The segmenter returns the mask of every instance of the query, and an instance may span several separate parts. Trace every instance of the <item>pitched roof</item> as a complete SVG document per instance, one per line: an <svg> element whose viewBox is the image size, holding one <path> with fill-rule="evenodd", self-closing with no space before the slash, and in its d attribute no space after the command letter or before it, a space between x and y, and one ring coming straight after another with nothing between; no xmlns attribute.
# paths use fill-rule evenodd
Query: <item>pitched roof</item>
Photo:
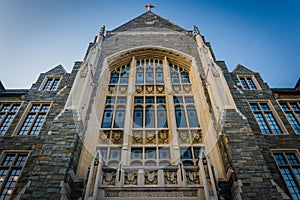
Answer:
<svg viewBox="0 0 300 200"><path fill-rule="evenodd" d="M137 30L145 30L145 31L149 30L162 29L166 29L175 31L180 32L189 32L189 31L179 26L160 16L156 14L151 11L147 11L141 15L118 27L110 32L119 32Z"/></svg>
<svg viewBox="0 0 300 200"><path fill-rule="evenodd" d="M232 73L236 73L239 74L237 73L250 74L255 74L255 72L254 72L240 64L239 64L233 69Z"/></svg>

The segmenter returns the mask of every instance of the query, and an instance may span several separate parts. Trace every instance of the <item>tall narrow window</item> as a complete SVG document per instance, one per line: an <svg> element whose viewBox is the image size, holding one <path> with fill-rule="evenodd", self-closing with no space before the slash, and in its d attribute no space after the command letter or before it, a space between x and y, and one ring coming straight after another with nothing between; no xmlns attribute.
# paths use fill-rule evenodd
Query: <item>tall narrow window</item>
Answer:
<svg viewBox="0 0 300 200"><path fill-rule="evenodd" d="M300 115L299 102L281 102L280 104L282 109L284 112L290 123L294 129L296 133L300 134Z"/></svg>
<svg viewBox="0 0 300 200"><path fill-rule="evenodd" d="M155 114L154 107L150 106L147 106L146 109L146 128L154 128L155 126Z"/></svg>
<svg viewBox="0 0 300 200"><path fill-rule="evenodd" d="M278 166L282 176L288 188L293 199L300 199L300 168L299 163L300 165L299 158L299 154L295 151L290 151L288 152L274 152L273 155L275 161Z"/></svg>
<svg viewBox="0 0 300 200"><path fill-rule="evenodd" d="M188 106L187 109L187 114L189 122L189 126L192 127L199 127L198 119L197 115L196 110L193 106Z"/></svg>
<svg viewBox="0 0 300 200"><path fill-rule="evenodd" d="M182 106L176 106L175 109L176 121L178 129L179 128L183 128L187 127L186 118L185 116L184 109Z"/></svg>
<svg viewBox="0 0 300 200"><path fill-rule="evenodd" d="M5 152L0 160L1 161L0 166L0 199L10 199L16 184L18 180L28 155L27 153L23 153Z"/></svg>
<svg viewBox="0 0 300 200"><path fill-rule="evenodd" d="M114 124L114 128L124 128L124 124L125 112L125 108L122 106L118 107L117 107L116 111Z"/></svg>
<svg viewBox="0 0 300 200"><path fill-rule="evenodd" d="M141 106L136 106L134 109L134 125L133 123L134 128L142 128L143 126L143 107Z"/></svg>
<svg viewBox="0 0 300 200"><path fill-rule="evenodd" d="M105 128L111 128L112 118L113 120L113 108L111 107L106 107L104 111L102 122L102 126L100 127Z"/></svg>
<svg viewBox="0 0 300 200"><path fill-rule="evenodd" d="M14 104L8 103L0 103L0 135L4 135L7 130L9 127L20 107L20 103L12 103Z"/></svg>
<svg viewBox="0 0 300 200"><path fill-rule="evenodd" d="M31 109L30 109L24 122L19 132L19 135L37 135L39 132L45 120L47 114L50 107L50 104L38 103L40 104L35 103L31 105Z"/></svg>
<svg viewBox="0 0 300 200"><path fill-rule="evenodd" d="M281 134L282 132L282 130L279 125L274 116L274 114L267 103L250 103L250 107L253 112L259 126L263 134L272 134L270 133L277 134Z"/></svg>
<svg viewBox="0 0 300 200"><path fill-rule="evenodd" d="M167 128L168 126L167 121L166 108L163 106L158 106L157 109L157 124L158 128Z"/></svg>
<svg viewBox="0 0 300 200"><path fill-rule="evenodd" d="M47 77L47 80L43 88L43 90L49 90L53 91L57 90L60 79L61 78L53 78Z"/></svg>

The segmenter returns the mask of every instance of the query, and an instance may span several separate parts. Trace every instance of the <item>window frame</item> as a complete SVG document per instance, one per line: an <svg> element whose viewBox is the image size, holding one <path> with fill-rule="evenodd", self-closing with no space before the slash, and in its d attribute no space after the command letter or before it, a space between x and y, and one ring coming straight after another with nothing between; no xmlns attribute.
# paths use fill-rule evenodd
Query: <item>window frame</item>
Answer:
<svg viewBox="0 0 300 200"><path fill-rule="evenodd" d="M261 90L261 88L259 84L254 75L238 75L239 83L241 86L243 90ZM248 80L250 79L251 80L255 88L253 88L251 84L250 84ZM242 80L245 81L245 82L247 86L247 88L245 88L243 82L242 84Z"/></svg>
<svg viewBox="0 0 300 200"><path fill-rule="evenodd" d="M285 179L283 174L282 173L281 168L288 168L291 175L297 187L299 193L297 193L297 195L300 199L300 180L297 176L294 170L294 168L300 168L300 155L298 149L271 149L271 153L274 161L276 165L281 177L285 184L291 196L293 197L290 189L288 184ZM294 154L298 162L297 164L290 163L290 161L287 156L287 154ZM274 155L275 154L282 154L284 159L285 163L277 163L276 159Z"/></svg>
<svg viewBox="0 0 300 200"><path fill-rule="evenodd" d="M300 117L298 117L296 113L300 113L300 100L298 99L279 99L281 100L277 100L277 102L280 108L283 112L286 118L293 130L294 130L295 134L299 135L300 133L300 129L299 132L297 131L291 122L287 115L287 113L292 113L293 116L298 123L299 126L300 124ZM289 104L294 103L298 105L299 111L294 110L291 106L291 105ZM282 108L282 104L287 104L287 105L289 109L290 110L285 110Z"/></svg>
<svg viewBox="0 0 300 200"><path fill-rule="evenodd" d="M7 169L7 173L0 186L0 199L5 188L5 186L9 180L14 169L16 169L20 170L20 174L19 172L18 177L16 181L15 179L15 184L11 190L11 193L9 194L13 194L15 189L16 189L16 185L17 185L19 180L22 175L25 164L26 165L31 153L30 151L16 150L4 150L0 155L0 169ZM11 164L9 165L2 165L7 155L14 155L14 158ZM22 166L18 165L16 165L17 160L18 162L18 157L21 155L26 155L26 160L25 158L24 163Z"/></svg>
<svg viewBox="0 0 300 200"><path fill-rule="evenodd" d="M32 101L30 102L29 102L23 114L22 115L20 120L16 127L16 128L14 132L14 136L40 136L39 135L46 121L48 115L51 109L52 105L53 102L37 101ZM37 133L33 135L30 134L31 131L38 119L39 113L45 113L45 116L43 120ZM25 122L26 122L27 118L30 114L31 113L35 113L34 115L34 119L30 124L29 128L26 133L28 134L22 134L20 135L20 133ZM35 105L37 104L40 106L38 111L36 112L29 111L31 110L33 105ZM45 112L41 111L42 106L44 106L45 105L49 105L47 112Z"/></svg>
<svg viewBox="0 0 300 200"><path fill-rule="evenodd" d="M272 104L269 100L249 100L248 103L249 107L252 112L254 118L260 130L261 134L266 135L288 135L288 132L285 127L282 121L278 115ZM261 113L264 120L267 126L270 131L270 133L263 133L263 131L255 115L255 113ZM276 122L278 127L281 131L281 133L277 133L274 131L270 122L266 116L265 113L271 113L273 116L274 121ZM251 104L257 104L259 109L260 110L254 110L251 108ZM261 104L267 104L269 110L265 110L261 108Z"/></svg>
<svg viewBox="0 0 300 200"><path fill-rule="evenodd" d="M9 114L10 113L14 113L14 115L11 120L7 127L3 133L0 132L0 136L5 136L5 135L9 129L14 120L21 108L23 104L23 102L17 101L4 101L0 102L0 113L4 113L3 119L2 117L0 120L0 128L1 128L7 118L7 117ZM6 104L10 104L9 109L9 111L1 112L2 106ZM18 110L14 112L12 111L11 110L14 105L15 105L18 104L19 106Z"/></svg>
<svg viewBox="0 0 300 200"><path fill-rule="evenodd" d="M39 91L53 91L53 92L58 90L60 84L62 79L62 76L56 76L48 75L50 76L46 76L43 81L41 85L40 86ZM46 86L49 80L52 80L50 84L50 85L49 89L45 89ZM53 86L55 82L55 80L58 80L58 82L55 89L52 89Z"/></svg>

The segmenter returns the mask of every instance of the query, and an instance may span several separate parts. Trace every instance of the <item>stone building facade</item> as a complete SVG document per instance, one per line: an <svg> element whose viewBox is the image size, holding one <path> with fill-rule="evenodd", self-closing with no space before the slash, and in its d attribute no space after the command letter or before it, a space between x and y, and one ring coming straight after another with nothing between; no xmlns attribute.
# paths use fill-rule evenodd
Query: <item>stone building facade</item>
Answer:
<svg viewBox="0 0 300 200"><path fill-rule="evenodd" d="M110 32L103 27L90 45L82 62L75 62L72 72L68 73L60 65L40 75L30 89L19 90L7 89L0 83L0 199L83 199L87 200L124 199L179 199L183 200L202 199L300 199L300 156L299 152L300 116L300 80L294 88L270 88L260 75L239 64L231 73L223 61L216 60L210 45L199 32L197 26L190 32L163 18L150 10Z"/></svg>

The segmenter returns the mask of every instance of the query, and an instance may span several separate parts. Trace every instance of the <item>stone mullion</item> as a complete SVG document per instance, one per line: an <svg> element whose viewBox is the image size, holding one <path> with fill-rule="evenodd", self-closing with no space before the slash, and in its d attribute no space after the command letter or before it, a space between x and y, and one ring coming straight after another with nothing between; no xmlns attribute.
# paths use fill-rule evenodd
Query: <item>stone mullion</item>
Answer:
<svg viewBox="0 0 300 200"><path fill-rule="evenodd" d="M124 125L123 143L122 152L122 158L121 163L124 165L129 165L128 155L129 157L129 143L130 135L132 135L132 128L131 128L133 120L132 111L132 102L133 102L132 98L134 97L135 85L134 79L136 70L135 68L136 64L136 60L133 56L133 58L130 65L130 70L128 80L128 90L126 102L125 118Z"/></svg>
<svg viewBox="0 0 300 200"><path fill-rule="evenodd" d="M173 157L171 157L172 161L172 163L176 165L179 164L180 160L180 150L178 140L178 136L176 124L176 119L175 115L173 98L172 89L171 78L169 68L169 63L166 57L165 57L163 62L163 66L165 77L165 85L167 93L167 106L169 115L168 118L169 123L168 124L170 132L171 130L172 139L171 148L173 153Z"/></svg>

